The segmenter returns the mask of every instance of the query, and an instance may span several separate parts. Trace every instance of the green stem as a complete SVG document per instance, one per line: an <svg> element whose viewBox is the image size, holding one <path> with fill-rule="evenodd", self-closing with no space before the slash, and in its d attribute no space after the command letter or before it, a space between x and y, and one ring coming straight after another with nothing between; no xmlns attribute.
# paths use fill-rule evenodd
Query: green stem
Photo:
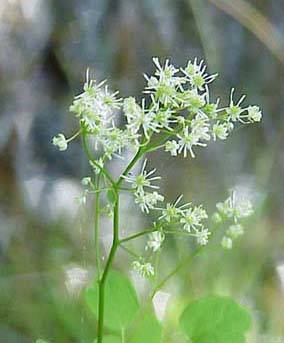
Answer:
<svg viewBox="0 0 284 343"><path fill-rule="evenodd" d="M200 246L195 250L193 254L191 254L185 258L167 275L164 277L154 289L150 297L151 301L155 295L168 281L170 279L186 266L188 266L192 261L192 260L203 252L207 246L208 245L204 245ZM216 224L212 230L211 238L211 242L220 224Z"/></svg>
<svg viewBox="0 0 284 343"><path fill-rule="evenodd" d="M122 245L120 245L120 248L124 250L125 252L134 257L139 259L140 256L137 254L133 252L133 251Z"/></svg>
<svg viewBox="0 0 284 343"><path fill-rule="evenodd" d="M125 343L125 329L123 328L122 327L121 334L122 343Z"/></svg>
<svg viewBox="0 0 284 343"><path fill-rule="evenodd" d="M171 278L187 265L191 262L193 258L200 254L203 249L201 249L205 246L201 246L192 254L190 255L186 258L180 263L165 277L164 277L154 289L151 295L150 299L153 299L155 295L168 281Z"/></svg>
<svg viewBox="0 0 284 343"><path fill-rule="evenodd" d="M95 238L95 242L96 260L96 264L98 272L98 277L100 280L101 272L101 266L100 255L101 257L100 251L99 232L99 224L100 204L100 192L97 190L99 190L100 182L100 174L99 174L96 181L96 190L99 192L96 192L95 197L95 216L94 220Z"/></svg>
<svg viewBox="0 0 284 343"><path fill-rule="evenodd" d="M157 150L165 147L165 142L164 144L158 145L152 147L147 149L147 152L152 152L157 151Z"/></svg>
<svg viewBox="0 0 284 343"><path fill-rule="evenodd" d="M124 176L126 176L143 154L144 153L144 149L140 146L133 158L123 172L119 178L116 184L116 187L119 187L122 182L124 178Z"/></svg>
<svg viewBox="0 0 284 343"><path fill-rule="evenodd" d="M113 188L116 194L116 199L114 207L113 228L113 240L112 245L103 274L99 282L99 293L98 316L97 339L97 343L102 343L103 337L104 316L105 294L105 286L108 274L110 270L116 251L119 245L119 196L117 188Z"/></svg>
<svg viewBox="0 0 284 343"><path fill-rule="evenodd" d="M122 239L121 238L119 243L124 243L128 241L132 240L141 236L148 234L152 232L157 231L157 228L153 228L155 229L146 230L139 232L135 234L129 236Z"/></svg>
<svg viewBox="0 0 284 343"><path fill-rule="evenodd" d="M67 139L66 140L68 143L74 139L81 134L81 130L78 131L73 135Z"/></svg>
<svg viewBox="0 0 284 343"><path fill-rule="evenodd" d="M185 231L171 230L164 230L164 233L169 234L179 235L188 237L192 237L193 236L194 238L194 235L190 233Z"/></svg>
<svg viewBox="0 0 284 343"><path fill-rule="evenodd" d="M87 135L84 131L82 135L83 148L88 158L101 172L108 180L111 184L113 186L115 186L115 183L111 175L105 168L101 167L99 163L94 159L88 147L87 139Z"/></svg>
<svg viewBox="0 0 284 343"><path fill-rule="evenodd" d="M89 194L93 194L100 193L106 191L112 190L113 189L109 187L107 188L102 188L90 191L89 190Z"/></svg>
<svg viewBox="0 0 284 343"><path fill-rule="evenodd" d="M89 194L92 194L101 193L105 191L106 191L106 192L114 189L111 187L107 187L109 188L102 188L90 191L89 190ZM134 192L134 189L128 188L120 188L117 190L121 191Z"/></svg>
<svg viewBox="0 0 284 343"><path fill-rule="evenodd" d="M171 132L167 132L164 134L162 139L155 143L153 143L149 145L145 148L145 152L153 152L165 146L166 141L171 137L171 136L176 135L176 131L169 131Z"/></svg>

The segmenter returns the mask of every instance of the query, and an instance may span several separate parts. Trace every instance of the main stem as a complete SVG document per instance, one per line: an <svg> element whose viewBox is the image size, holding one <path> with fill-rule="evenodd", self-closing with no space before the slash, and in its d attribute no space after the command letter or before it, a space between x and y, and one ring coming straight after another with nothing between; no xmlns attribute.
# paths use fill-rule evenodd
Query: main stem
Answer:
<svg viewBox="0 0 284 343"><path fill-rule="evenodd" d="M100 258L101 256L100 251L99 232L99 226L100 202L100 189L99 191L100 183L100 175L101 177L100 173L97 177L96 182L96 192L97 190L95 197L95 216L94 220L95 238L96 261L97 271L98 269L98 275L100 279L101 273L101 263Z"/></svg>
<svg viewBox="0 0 284 343"><path fill-rule="evenodd" d="M102 343L103 337L104 316L105 294L105 286L108 274L114 258L117 249L119 244L119 194L117 188L113 188L116 195L116 198L114 206L113 227L113 239L111 249L107 261L103 274L99 282L99 305L98 314L97 339L97 343Z"/></svg>
<svg viewBox="0 0 284 343"><path fill-rule="evenodd" d="M113 219L113 239L111 249L107 260L106 265L101 278L99 278L99 294L98 315L97 338L97 343L102 343L103 337L104 318L105 298L105 288L106 280L114 258L116 251L119 246L120 242L119 235L119 190L124 176L128 174L128 173L140 158L143 153L143 149L141 146L137 151L135 155L121 175L117 182L113 181L109 173L102 167L101 171L107 178L110 182L113 188L115 195L115 199ZM86 141L83 139L85 149L89 154L87 147Z"/></svg>

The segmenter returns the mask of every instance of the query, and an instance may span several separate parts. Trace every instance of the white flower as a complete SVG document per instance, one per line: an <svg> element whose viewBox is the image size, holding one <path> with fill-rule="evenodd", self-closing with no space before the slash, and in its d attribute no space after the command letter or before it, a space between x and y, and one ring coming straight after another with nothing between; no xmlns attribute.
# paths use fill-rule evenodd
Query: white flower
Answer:
<svg viewBox="0 0 284 343"><path fill-rule="evenodd" d="M153 193L149 193L142 191L144 192L136 192L134 193L135 199L135 204L136 202L139 206L142 212L150 213L149 212L150 209L154 209L158 202L160 202L164 200L164 197L157 192L155 190Z"/></svg>
<svg viewBox="0 0 284 343"><path fill-rule="evenodd" d="M149 234L149 239L146 246L146 250L151 249L155 252L159 250L165 238L165 234L163 232L159 231L156 231Z"/></svg>
<svg viewBox="0 0 284 343"><path fill-rule="evenodd" d="M227 233L230 237L234 238L234 239L239 237L239 236L243 235L244 231L243 226L240 224L236 224L234 225L230 225L228 231L227 229Z"/></svg>
<svg viewBox="0 0 284 343"><path fill-rule="evenodd" d="M216 103L209 103L208 99L206 105L202 108L202 112L208 117L214 119L216 119L219 109L218 111L219 100L221 99L218 99Z"/></svg>
<svg viewBox="0 0 284 343"><path fill-rule="evenodd" d="M154 120L156 113L152 110L145 110L145 99L142 100L142 108L138 105L133 97L128 98L124 99L124 113L127 119L127 127L131 132L136 133L139 131L140 127L142 127L144 133L147 138L149 138L150 131L157 131L158 124Z"/></svg>
<svg viewBox="0 0 284 343"><path fill-rule="evenodd" d="M229 218L233 217L234 215L234 193L232 193L232 195L223 202L220 202L216 204L216 206L219 212Z"/></svg>
<svg viewBox="0 0 284 343"><path fill-rule="evenodd" d="M191 127L192 131L195 135L199 137L199 139L206 140L210 140L209 129L209 120L207 116L201 113L200 113L196 115L191 122Z"/></svg>
<svg viewBox="0 0 284 343"><path fill-rule="evenodd" d="M60 151L65 151L67 149L68 145L68 141L63 134L59 133L61 134L56 135L58 136L53 137L52 143L59 148Z"/></svg>
<svg viewBox="0 0 284 343"><path fill-rule="evenodd" d="M177 122L175 121L177 120L172 117L173 112L172 110L168 108L164 109L160 109L159 106L159 105L156 101L155 103L155 99L152 99L153 105L154 103L152 111L154 112L154 115L153 120L155 124L154 130L152 131L159 132L160 132L160 129L164 128L170 131L174 131L173 130L170 126L170 124Z"/></svg>
<svg viewBox="0 0 284 343"><path fill-rule="evenodd" d="M139 273L142 277L150 277L154 276L155 272L154 271L154 267L150 264L152 263L146 262L148 263L143 263L139 261L133 261L132 265L133 269Z"/></svg>
<svg viewBox="0 0 284 343"><path fill-rule="evenodd" d="M155 177L149 177L152 175L156 172L156 169L152 169L152 170L148 172L145 170L147 162L147 160L145 160L142 166L141 173L136 176L124 176L124 178L127 182L132 183L132 188L136 190L136 192L141 193L145 192L144 191L145 186L146 187L154 189L159 189L159 187L154 185L151 185L151 182L154 181L158 180L162 177L157 176Z"/></svg>
<svg viewBox="0 0 284 343"><path fill-rule="evenodd" d="M183 212L183 216L180 220L180 223L183 224L184 231L191 232L191 228L195 228L199 226L202 226L201 221L207 218L208 218L206 211L203 208L201 204L200 206L188 209Z"/></svg>
<svg viewBox="0 0 284 343"><path fill-rule="evenodd" d="M126 131L120 130L121 129L115 127L113 122L112 126L104 131L104 134L102 134L101 140L104 149L105 155L108 159L112 159L112 155L115 154L115 155L120 157L123 148L127 146L129 143L129 131L125 130Z"/></svg>
<svg viewBox="0 0 284 343"><path fill-rule="evenodd" d="M209 237L211 233L208 229L202 229L197 231L196 231L194 235L196 237L197 241L198 244L201 245L207 245L208 241L209 241Z"/></svg>
<svg viewBox="0 0 284 343"><path fill-rule="evenodd" d="M81 124L87 128L89 132L96 133L97 136L100 133L102 128L106 127L111 120L113 116L115 110L118 110L121 106L121 99L116 98L118 92L111 93L109 90L107 85L103 86L106 81L97 84L95 80L89 80L89 73L87 70L86 81L84 87L84 92L77 96L75 98L72 105L70 107L70 111L75 113L80 118Z"/></svg>
<svg viewBox="0 0 284 343"><path fill-rule="evenodd" d="M252 203L247 199L242 198L238 199L237 197L235 205L235 216L238 218L242 218L247 217L253 214L254 210L253 209Z"/></svg>
<svg viewBox="0 0 284 343"><path fill-rule="evenodd" d="M184 77L174 76L179 70L169 63L169 59L165 61L165 65L162 67L160 63L158 58L153 58L153 61L157 68L155 72L154 76L149 77L146 75L144 75L147 81L147 85L145 93L149 93L154 95L156 100L160 102L165 105L170 105L178 106L177 97L177 90L185 81Z"/></svg>
<svg viewBox="0 0 284 343"><path fill-rule="evenodd" d="M228 137L228 125L225 123L222 124L222 123L217 122L217 123L213 125L212 132L214 142L217 138L224 140Z"/></svg>
<svg viewBox="0 0 284 343"><path fill-rule="evenodd" d="M218 74L210 75L209 75L205 72L206 70L206 65L205 65L203 60L201 60L198 64L198 62L196 57L192 63L192 61L188 61L188 63L185 69L182 69L183 73L186 75L189 80L192 87L202 90L204 89L205 85L211 82L216 78Z"/></svg>
<svg viewBox="0 0 284 343"><path fill-rule="evenodd" d="M224 236L221 242L221 244L223 248L228 250L232 249L233 243L232 239L228 237Z"/></svg>
<svg viewBox="0 0 284 343"><path fill-rule="evenodd" d="M99 93L100 98L105 107L105 111L108 111L116 109L120 109L122 103L122 99L115 97L120 93L117 91L113 93L110 92L107 85L106 85L103 90Z"/></svg>
<svg viewBox="0 0 284 343"><path fill-rule="evenodd" d="M170 140L172 141L167 141L165 145L165 150L166 152L170 152L171 156L177 156L178 150L179 148L179 144L174 140Z"/></svg>
<svg viewBox="0 0 284 343"><path fill-rule="evenodd" d="M159 218L159 220L165 219L167 222L171 222L177 220L179 220L183 212L183 209L189 206L191 204L187 203L179 207L178 208L178 204L182 198L182 195L178 197L178 199L172 204L173 203L168 203L166 204L166 208L160 209L162 211L162 215Z"/></svg>
<svg viewBox="0 0 284 343"><path fill-rule="evenodd" d="M198 115L191 121L191 132L189 132L189 128L187 125L184 129L182 133L177 135L179 139L179 153L183 151L184 157L187 157L187 151L189 151L193 159L195 155L193 151L193 146L200 146L204 147L207 145L199 140L210 140L208 118L203 115Z"/></svg>
<svg viewBox="0 0 284 343"><path fill-rule="evenodd" d="M236 105L234 105L233 101L233 97L234 89L232 89L231 94L230 104L226 111L227 114L229 119L233 121L233 122L238 120L240 122L244 124L250 123L257 122L261 121L262 117L262 113L259 107L257 106L249 106L246 108L241 108L240 106L241 102L245 99L245 95L242 96Z"/></svg>
<svg viewBox="0 0 284 343"><path fill-rule="evenodd" d="M173 221L174 219L178 219L181 213L182 213L180 209L175 206L175 204L173 204L167 203L165 209L163 209L162 214L162 216L158 219L164 219L169 222Z"/></svg>
<svg viewBox="0 0 284 343"><path fill-rule="evenodd" d="M249 106L247 109L248 114L247 116L249 121L252 122L257 122L261 121L262 115L262 113L259 107L257 106Z"/></svg>
<svg viewBox="0 0 284 343"><path fill-rule="evenodd" d="M187 152L188 150L193 158L195 157L192 147L198 143L198 139L190 132L189 131L189 126L185 127L182 133L177 135L178 139L179 137L179 143L178 141L179 147L178 153L179 152L180 154L183 150L183 153L184 157L187 157Z"/></svg>
<svg viewBox="0 0 284 343"><path fill-rule="evenodd" d="M213 223L216 223L217 224L222 222L222 216L217 212L216 212L212 215L212 219Z"/></svg>
<svg viewBox="0 0 284 343"><path fill-rule="evenodd" d="M228 116L229 119L233 121L233 122L238 120L241 121L241 115L245 110L240 107L241 102L242 103L246 96L244 95L241 97L237 103L238 104L234 104L233 97L234 92L234 88L232 88L230 98L230 103L228 108L226 108L226 112Z"/></svg>
<svg viewBox="0 0 284 343"><path fill-rule="evenodd" d="M217 205L216 206L220 213L224 215L229 218L234 218L235 222L239 219L246 217L247 217L253 214L253 208L251 203L248 199L240 198L236 196L235 192L232 192L232 193L228 199L227 199L222 203L223 202L217 203Z"/></svg>
<svg viewBox="0 0 284 343"><path fill-rule="evenodd" d="M82 185L85 186L90 186L92 182L91 181L91 177L84 177L81 181Z"/></svg>
<svg viewBox="0 0 284 343"><path fill-rule="evenodd" d="M184 93L179 93L178 98L181 103L183 107L187 108L190 112L192 114L200 113L202 108L204 107L206 103L206 98L205 100L206 95L205 93L203 94L199 94L197 90L198 89L191 89L183 92Z"/></svg>
<svg viewBox="0 0 284 343"><path fill-rule="evenodd" d="M123 104L123 108L125 116L126 116L128 125L127 126L131 131L136 132L139 130L141 124L141 120L137 120L142 116L142 111L141 107L137 104L135 98L133 97L129 97L124 99Z"/></svg>
<svg viewBox="0 0 284 343"><path fill-rule="evenodd" d="M163 81L170 84L175 85L179 84L179 77L178 79L174 78L175 75L179 70L176 68L171 64L170 64L168 59L166 59L165 63L166 64L162 67L159 61L159 58L155 57L153 59L154 64L156 65L157 69L154 74L158 77L160 81Z"/></svg>

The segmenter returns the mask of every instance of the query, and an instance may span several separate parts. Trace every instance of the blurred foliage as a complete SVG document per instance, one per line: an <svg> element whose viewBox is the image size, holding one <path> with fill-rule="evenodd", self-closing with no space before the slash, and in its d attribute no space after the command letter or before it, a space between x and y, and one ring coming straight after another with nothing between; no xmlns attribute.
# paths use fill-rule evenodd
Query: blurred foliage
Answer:
<svg viewBox="0 0 284 343"><path fill-rule="evenodd" d="M63 127L65 132L73 132L75 122L66 114L72 96L78 92L84 78L86 68L90 67L98 79L109 78L114 89L120 89L123 96L139 94L144 84L142 73L151 70L151 56L169 57L177 64L184 64L187 59L197 56L207 59L211 72L220 72L223 76L214 87L217 94L232 86L242 90L254 101L263 107L264 121L255 127L244 128L235 133L226 144L218 143L199 153L195 160L177 159L175 164L171 164L166 153L156 153L148 157L165 178L163 191L171 201L181 192L189 199L204 200L212 210L215 202L225 197L226 189L236 186L251 195L257 208L255 217L248 223L250 229L232 252L212 251L210 255L198 258L190 270L186 269L167 287L174 294L166 319L167 324L166 343L178 339L174 330L176 323L170 313L182 313L184 301L209 293L229 294L247 305L254 315L254 327L247 342L254 343L284 342L284 276L279 275L277 267L284 264L283 206L284 200L284 161L283 148L284 132L283 107L284 77L284 34L283 29L284 1L230 0L85 0L1 0L0 5L0 98L0 183L0 343L29 343L39 336L59 343L90 342L94 336L95 323L81 296L72 296L66 292L66 268L75 265L88 269L92 273L94 263L93 236L89 222L82 213L78 213L73 198L81 191L78 179L88 172L87 166L81 155L79 142L63 155L51 146L51 138ZM172 240L170 254L163 259L169 268L188 250L188 245L176 253L176 242ZM144 225L129 215L126 220L133 225ZM118 267L124 267L126 259L122 255Z"/></svg>

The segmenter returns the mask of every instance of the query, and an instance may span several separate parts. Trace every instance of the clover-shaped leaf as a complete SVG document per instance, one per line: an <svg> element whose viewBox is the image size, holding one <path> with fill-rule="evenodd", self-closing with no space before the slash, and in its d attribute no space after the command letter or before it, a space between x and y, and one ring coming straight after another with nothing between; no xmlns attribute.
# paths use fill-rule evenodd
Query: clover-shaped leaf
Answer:
<svg viewBox="0 0 284 343"><path fill-rule="evenodd" d="M236 303L231 298L215 296L211 296L193 302L187 306L180 318L180 326L190 339L190 342L195 343L245 343L245 334L251 325L251 318L247 311Z"/></svg>
<svg viewBox="0 0 284 343"><path fill-rule="evenodd" d="M104 322L106 327L121 332L121 330L126 328L132 321L135 316L137 311L140 308L135 290L126 276L116 271L111 271L107 277L105 288L105 303ZM86 301L90 308L98 319L98 302L99 298L98 293L98 283L96 280L91 287L86 290L85 295Z"/></svg>
<svg viewBox="0 0 284 343"><path fill-rule="evenodd" d="M128 337L126 341L128 343L162 343L162 326L154 314L153 309L149 307L143 314L142 316L138 316L134 324L130 329L128 333Z"/></svg>

